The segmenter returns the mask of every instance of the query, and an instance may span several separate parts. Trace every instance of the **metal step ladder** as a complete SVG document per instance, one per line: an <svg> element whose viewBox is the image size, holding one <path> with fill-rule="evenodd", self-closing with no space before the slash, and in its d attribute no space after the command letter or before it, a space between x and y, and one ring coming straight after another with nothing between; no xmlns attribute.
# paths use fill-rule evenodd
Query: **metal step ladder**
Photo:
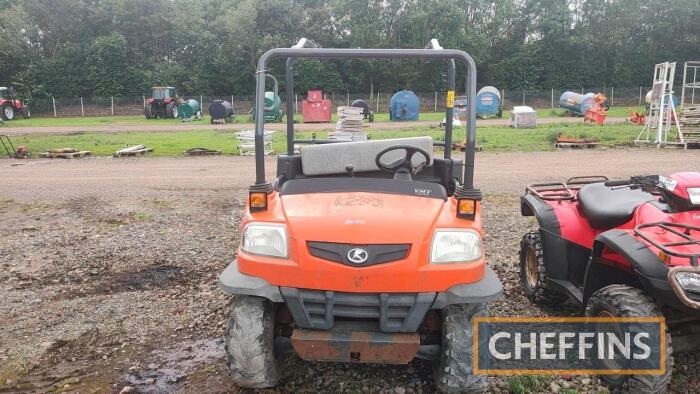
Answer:
<svg viewBox="0 0 700 394"><path fill-rule="evenodd" d="M665 62L660 63L655 66L653 87L651 93L651 99L649 111L647 115L645 124L635 140L637 144L645 143L649 144L652 143L656 144L657 148L667 145L676 145L687 148L687 143L684 137L675 108L673 101L673 85L675 73L676 63Z"/></svg>

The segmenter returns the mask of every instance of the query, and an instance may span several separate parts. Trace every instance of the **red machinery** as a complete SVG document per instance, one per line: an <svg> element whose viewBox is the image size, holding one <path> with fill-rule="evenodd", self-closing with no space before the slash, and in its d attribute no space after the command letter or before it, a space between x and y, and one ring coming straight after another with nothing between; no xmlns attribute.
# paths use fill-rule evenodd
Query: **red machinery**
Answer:
<svg viewBox="0 0 700 394"><path fill-rule="evenodd" d="M307 95L307 99L302 101L302 107L303 123L326 123L331 121L332 101L324 97L322 90L310 90Z"/></svg>
<svg viewBox="0 0 700 394"><path fill-rule="evenodd" d="M600 125L604 125L607 114L606 105L607 97L599 93L594 96L595 104L591 108L587 109L584 115L584 122L594 122Z"/></svg>

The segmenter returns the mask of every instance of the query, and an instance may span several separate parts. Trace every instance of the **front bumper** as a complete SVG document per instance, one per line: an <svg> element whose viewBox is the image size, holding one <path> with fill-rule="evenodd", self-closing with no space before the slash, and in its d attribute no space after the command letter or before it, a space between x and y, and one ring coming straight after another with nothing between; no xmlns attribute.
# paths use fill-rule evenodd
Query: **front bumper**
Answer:
<svg viewBox="0 0 700 394"><path fill-rule="evenodd" d="M485 303L495 300L501 296L503 289L501 283L492 269L485 267L483 279L473 283L455 285L443 292L385 293L359 293L290 288L270 285L265 279L240 273L235 259L222 273L219 278L220 285L228 294L257 296L266 298L273 302L285 302L293 316L296 324L301 327L312 329L329 329L333 327L336 317L356 318L378 320L382 331L387 332L414 332L418 327L429 309L440 309L453 304L470 304Z"/></svg>

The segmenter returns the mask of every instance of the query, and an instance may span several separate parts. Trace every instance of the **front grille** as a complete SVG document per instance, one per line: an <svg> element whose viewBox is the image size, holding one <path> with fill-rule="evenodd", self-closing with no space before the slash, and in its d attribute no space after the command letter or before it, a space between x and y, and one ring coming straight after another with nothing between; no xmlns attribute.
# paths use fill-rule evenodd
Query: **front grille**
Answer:
<svg viewBox="0 0 700 394"><path fill-rule="evenodd" d="M361 267L390 262L404 259L408 256L411 244L378 244L362 245L309 241L307 244L311 255L322 259L336 262L351 266ZM352 260L350 254L357 249L363 250L367 257L365 261Z"/></svg>
<svg viewBox="0 0 700 394"><path fill-rule="evenodd" d="M303 328L327 330L333 328L336 317L377 321L382 332L415 332L436 298L436 293L353 293L287 288L280 288L283 297L292 315L297 326Z"/></svg>

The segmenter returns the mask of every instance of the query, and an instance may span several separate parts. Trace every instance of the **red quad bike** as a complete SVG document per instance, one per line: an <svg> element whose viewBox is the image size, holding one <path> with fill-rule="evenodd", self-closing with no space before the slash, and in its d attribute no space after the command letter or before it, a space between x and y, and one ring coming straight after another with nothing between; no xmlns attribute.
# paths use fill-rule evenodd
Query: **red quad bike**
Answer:
<svg viewBox="0 0 700 394"><path fill-rule="evenodd" d="M690 346L692 336L700 331L700 268L697 263L700 252L700 172L680 172L666 177L657 175L636 176L626 180L610 180L601 176L571 178L564 183L533 184L528 186L521 200L521 215L536 217L539 227L526 234L521 241L520 260L520 275L525 294L535 303L550 303L563 301L567 297L585 308L585 316L624 317L645 317L664 316L669 329L666 338L666 372L662 375L606 375L601 377L608 385L626 392L653 393L665 392L670 381L673 364L670 332L673 336L677 349L684 349Z"/></svg>
<svg viewBox="0 0 700 394"><path fill-rule="evenodd" d="M14 120L19 113L26 119L31 117L31 113L28 105L16 97L15 93L13 88L0 87L0 117L4 120Z"/></svg>

